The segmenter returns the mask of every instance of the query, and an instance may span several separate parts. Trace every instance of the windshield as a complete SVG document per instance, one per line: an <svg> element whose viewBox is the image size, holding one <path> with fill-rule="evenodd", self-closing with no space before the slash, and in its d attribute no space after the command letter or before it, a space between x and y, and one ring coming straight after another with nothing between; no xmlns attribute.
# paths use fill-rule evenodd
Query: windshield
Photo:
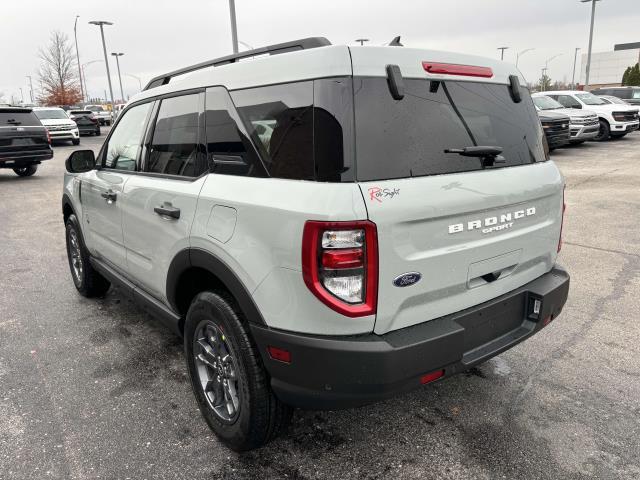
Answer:
<svg viewBox="0 0 640 480"><path fill-rule="evenodd" d="M92 111L95 112L100 112L104 111L103 107L101 106L88 106L87 109Z"/></svg>
<svg viewBox="0 0 640 480"><path fill-rule="evenodd" d="M45 110L34 110L34 112L38 118L43 119L69 119L65 112L61 109L47 109Z"/></svg>
<svg viewBox="0 0 640 480"><path fill-rule="evenodd" d="M482 160L445 152L446 149L456 149L472 146L493 146L502 148L505 162L499 165L505 167L528 164L546 160L539 120L528 90L521 87L522 102L516 103L512 100L508 85L459 81L431 81L420 79L405 79L405 97L396 101L391 96L386 78L354 77L355 120L356 130L357 180L364 181L464 172L482 169Z"/></svg>
<svg viewBox="0 0 640 480"><path fill-rule="evenodd" d="M562 108L564 108L563 105L556 101L550 97L546 96L536 96L532 97L533 101L537 108L541 110L552 110Z"/></svg>
<svg viewBox="0 0 640 480"><path fill-rule="evenodd" d="M578 93L574 95L585 104L588 105L603 105L607 104L603 100L596 96L590 93Z"/></svg>

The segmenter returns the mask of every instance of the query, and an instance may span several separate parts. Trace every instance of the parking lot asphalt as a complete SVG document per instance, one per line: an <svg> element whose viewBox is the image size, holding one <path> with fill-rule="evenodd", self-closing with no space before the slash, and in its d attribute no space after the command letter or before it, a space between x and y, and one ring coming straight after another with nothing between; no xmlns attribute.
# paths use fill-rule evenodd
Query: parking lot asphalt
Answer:
<svg viewBox="0 0 640 480"><path fill-rule="evenodd" d="M562 315L536 336L475 369L380 404L339 412L296 412L288 435L257 451L238 455L221 445L203 422L190 389L180 341L113 289L103 299L87 300L76 294L68 269L60 201L65 157L76 147L55 146L55 159L44 163L33 178L19 178L9 170L0 170L0 479L154 479L239 479L243 478L336 479L415 478L427 479L640 479L640 148L640 132L622 139L558 150L552 154L567 180L564 244L559 260L572 275L570 296ZM98 149L103 137L82 138L82 146Z"/></svg>

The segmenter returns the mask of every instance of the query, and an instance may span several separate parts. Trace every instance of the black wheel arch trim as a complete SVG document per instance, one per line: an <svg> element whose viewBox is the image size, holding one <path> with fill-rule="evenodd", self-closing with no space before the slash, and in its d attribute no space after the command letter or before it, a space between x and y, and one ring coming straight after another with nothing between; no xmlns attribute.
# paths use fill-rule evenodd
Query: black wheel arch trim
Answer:
<svg viewBox="0 0 640 480"><path fill-rule="evenodd" d="M238 303L239 307L247 320L251 323L261 325L266 325L266 323L246 286L226 263L206 250L198 248L189 248L181 251L175 256L170 265L167 276L166 287L167 298L172 308L175 312L179 311L177 304L176 293L180 276L187 270L192 267L202 268L212 274L220 280L230 292Z"/></svg>

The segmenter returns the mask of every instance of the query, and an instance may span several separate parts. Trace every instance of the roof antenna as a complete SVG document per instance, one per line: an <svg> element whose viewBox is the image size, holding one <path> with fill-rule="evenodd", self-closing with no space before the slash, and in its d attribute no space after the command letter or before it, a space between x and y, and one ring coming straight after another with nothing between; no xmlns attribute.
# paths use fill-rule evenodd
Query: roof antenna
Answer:
<svg viewBox="0 0 640 480"><path fill-rule="evenodd" d="M402 47L403 45L400 41L401 36L397 36L393 38L393 40L387 45L392 46L398 46Z"/></svg>

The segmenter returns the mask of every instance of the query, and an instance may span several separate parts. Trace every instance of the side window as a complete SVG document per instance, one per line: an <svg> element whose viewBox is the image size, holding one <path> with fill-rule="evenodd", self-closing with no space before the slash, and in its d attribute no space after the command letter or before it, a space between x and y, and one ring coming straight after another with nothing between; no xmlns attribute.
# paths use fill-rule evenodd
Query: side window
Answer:
<svg viewBox="0 0 640 480"><path fill-rule="evenodd" d="M103 168L135 171L138 158L140 152L144 134L146 122L150 112L153 102L148 102L131 108L125 112L112 133L106 146L106 152L103 163Z"/></svg>
<svg viewBox="0 0 640 480"><path fill-rule="evenodd" d="M315 179L313 151L313 82L301 82L289 84L238 90L230 93L244 124L260 152L269 173L272 177L291 179Z"/></svg>
<svg viewBox="0 0 640 480"><path fill-rule="evenodd" d="M611 94L619 98L624 99L631 99L632 97L632 93L631 89L626 88L628 89L612 89Z"/></svg>
<svg viewBox="0 0 640 480"><path fill-rule="evenodd" d="M576 99L569 95L560 95L557 97L557 101L567 108L579 107L582 105Z"/></svg>
<svg viewBox="0 0 640 480"><path fill-rule="evenodd" d="M147 160L144 168L145 172L192 177L196 177L207 171L206 160L203 154L204 150L199 143L199 136L200 98L199 94L190 94L181 96L166 98L161 101L150 146Z"/></svg>
<svg viewBox="0 0 640 480"><path fill-rule="evenodd" d="M206 112L205 116L207 147L212 172L222 174L264 177L267 173L241 121L235 112L235 108L226 89L222 87L208 88L206 94Z"/></svg>

